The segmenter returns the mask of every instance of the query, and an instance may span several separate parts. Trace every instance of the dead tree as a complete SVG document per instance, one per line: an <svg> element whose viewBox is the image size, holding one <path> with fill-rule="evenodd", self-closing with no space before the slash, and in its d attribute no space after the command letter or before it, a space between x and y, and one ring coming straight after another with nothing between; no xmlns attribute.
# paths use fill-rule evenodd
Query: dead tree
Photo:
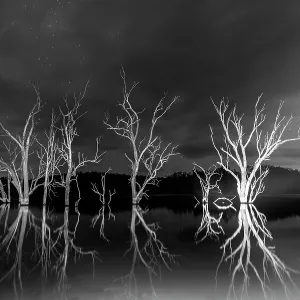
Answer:
<svg viewBox="0 0 300 300"><path fill-rule="evenodd" d="M238 227L234 233L226 239L222 247L223 251L222 261L225 256L225 252L228 248L230 253L225 260L232 259L240 252L238 262L232 273L232 283L229 290L232 291L234 278L237 271L242 271L244 275L244 282L243 287L245 292L249 283L249 277L248 273L249 267L252 268L262 287L265 297L267 297L266 290L266 276L262 279L250 260L250 236L254 236L264 256L263 267L263 274L267 275L266 264L268 262L283 285L287 292L287 287L284 281L284 275L291 279L290 275L291 269L286 266L278 257L275 253L275 247L265 245L268 240L272 240L272 236L266 227L266 221L265 216L257 212L253 204L258 195L264 191L264 185L263 181L268 173L268 168L263 168L262 163L268 160L273 152L281 145L290 141L295 141L300 139L299 132L297 137L293 138L282 139L283 134L292 120L292 116L286 120L285 117L280 117L280 111L284 102L281 102L274 122L270 133L262 134L261 126L264 122L266 117L263 113L265 106L259 109L258 104L261 97L256 101L254 119L252 128L248 136L244 131L242 120L243 116L239 117L236 113L236 107L225 117L229 105L222 100L219 106L214 105L220 119L224 133L224 141L225 147L217 147L214 141L213 134L213 130L210 126L212 142L219 158L218 164L228 172L235 178L237 185L237 191L241 205L238 217ZM248 159L246 150L252 139L254 139L257 155L253 165L249 168L248 163ZM233 249L231 243L239 234L243 234L243 242ZM229 168L229 164L235 164L240 172L240 177ZM235 139L231 128L235 129Z"/></svg>
<svg viewBox="0 0 300 300"><path fill-rule="evenodd" d="M39 90L34 86L37 98L37 102L36 103L30 112L25 124L22 135L13 134L0 123L0 125L6 136L14 143L15 147L12 149L10 145L8 146L4 144L11 158L9 162L5 162L2 157L0 160L0 169L3 171L7 171L12 179L13 184L17 190L19 195L19 201L21 205L29 205L29 197L40 184L38 184L39 179L44 175L39 171L35 177L28 164L31 146L32 146L36 139L36 137L34 133L34 129L37 123L36 118L41 109L41 103ZM29 186L29 172L32 176L32 180ZM18 160L20 161L18 167L17 164Z"/></svg>
<svg viewBox="0 0 300 300"><path fill-rule="evenodd" d="M243 116L239 117L236 113L236 107L229 113L227 117L225 115L229 106L223 99L218 107L213 101L213 103L221 122L224 135L223 135L225 147L217 147L214 141L213 134L213 130L210 126L211 132L211 137L214 147L218 154L219 159L218 164L228 172L235 178L237 185L237 192L241 203L253 203L259 194L263 192L264 188L263 180L268 175L268 168L262 168L262 164L269 159L272 153L281 145L287 142L300 140L299 130L296 138L281 139L283 134L292 120L292 115L287 121L285 117L280 118L280 113L283 103L281 101L271 132L267 133L263 136L260 127L264 123L266 116L263 112L265 109L265 104L258 110L258 105L261 95L257 101L255 107L255 114L252 128L248 136L244 131L243 125L241 124ZM255 140L257 156L251 169L248 168L249 162L246 152L248 146L253 138ZM240 178L229 168L229 164L235 164L241 174ZM230 129L231 124L237 137L235 139Z"/></svg>
<svg viewBox="0 0 300 300"><path fill-rule="evenodd" d="M132 203L135 205L139 203L143 196L148 197L145 189L147 185L156 185L158 182L157 178L157 173L168 160L172 156L178 154L174 152L176 146L172 147L170 142L166 146L162 146L162 139L158 136L154 136L154 128L160 118L169 110L171 106L179 97L175 97L168 106L164 107L163 105L166 95L160 100L154 111L148 136L141 139L139 138L140 120L139 115L145 110L138 112L133 108L130 102L130 97L131 93L138 84L136 81L128 91L125 76L125 71L122 69L120 73L124 84L123 93L123 102L118 104L125 113L126 117L117 117L117 121L114 126L108 123L108 114L104 122L107 127L107 129L112 130L117 134L128 139L133 150L132 159L125 153L126 158L129 160L131 169L130 179L132 195ZM142 163L148 172L143 183L139 184L136 179Z"/></svg>
<svg viewBox="0 0 300 300"><path fill-rule="evenodd" d="M78 136L76 126L76 122L83 114L79 115L78 111L81 105L81 102L85 96L89 81L85 85L83 93L80 93L78 98L74 93L74 103L72 108L69 107L67 100L67 98L64 98L66 109L66 113L59 107L60 112L60 116L62 120L61 126L56 128L61 132L62 141L59 147L59 152L61 155L62 159L67 167L66 177L62 179L61 183L59 184L65 188L65 206L69 206L69 200L71 180L75 180L77 183L77 178L76 173L79 168L84 166L88 163L94 163L98 164L101 160L101 158L104 153L98 154L100 138L96 138L96 151L95 155L93 159L89 159L83 154L79 152L77 153L78 161L76 164L74 161L74 157L73 142L76 136ZM79 199L76 203L80 200L80 194ZM80 193L79 188L78 191Z"/></svg>
<svg viewBox="0 0 300 300"><path fill-rule="evenodd" d="M202 241L207 237L213 237L218 240L220 234L224 234L224 230L220 224L223 214L223 211L219 212L217 217L212 215L209 210L209 195L212 190L216 189L219 194L222 193L218 184L222 177L222 174L219 174L215 165L212 166L206 170L202 167L195 163L193 163L195 167L193 168L194 172L199 180L201 186L202 194L202 216L201 223L197 230L195 234L195 239L197 239L199 234L204 230L206 230L204 235L201 240ZM219 210L223 210L231 208L235 209L232 205L232 200L234 199L229 199L226 197L221 196L214 200L213 203ZM203 172L204 178L198 173L196 168L198 168ZM195 195L196 202L195 208L200 202ZM220 206L218 204L221 200L223 203L228 202L224 205ZM212 183L212 178L217 176L217 180L216 178L213 185Z"/></svg>
<svg viewBox="0 0 300 300"><path fill-rule="evenodd" d="M46 144L40 143L42 142L37 141L40 146L40 149L37 154L39 160L39 164L41 171L44 175L44 179L43 188L44 188L43 195L43 206L47 205L46 204L47 196L49 191L53 193L54 179L55 172L59 173L59 169L62 165L61 164L62 156L59 152L59 147L58 142L56 138L57 133L57 129L55 126L58 120L53 111L52 110L51 122L50 126L49 131L45 131L46 140Z"/></svg>
<svg viewBox="0 0 300 300"><path fill-rule="evenodd" d="M108 220L112 219L115 220L115 216L112 212L110 206L112 196L116 193L115 190L112 193L109 189L109 196L107 201L106 192L106 188L105 183L106 175L111 169L110 167L104 174L101 178L101 182L102 192L99 191L95 183L91 183L92 185L92 191L98 195L101 206L98 212L98 214L93 217L92 222L92 227L96 227L95 226L99 219L100 221L100 237L101 237L108 242L109 241L104 232L105 222L105 215L107 211L108 216Z"/></svg>

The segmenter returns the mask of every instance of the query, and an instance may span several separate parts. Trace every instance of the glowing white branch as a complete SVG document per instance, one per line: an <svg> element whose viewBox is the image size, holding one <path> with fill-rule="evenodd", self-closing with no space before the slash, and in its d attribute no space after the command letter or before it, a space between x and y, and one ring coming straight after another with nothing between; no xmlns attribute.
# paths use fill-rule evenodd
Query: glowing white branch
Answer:
<svg viewBox="0 0 300 300"><path fill-rule="evenodd" d="M38 88L33 84L37 99L36 103L31 110L25 124L22 135L15 135L10 132L1 122L0 125L5 134L15 145L14 154L9 163L5 162L1 157L0 162L0 169L9 173L13 179L12 181L16 188L19 194L19 202L23 205L29 205L29 197L33 192L40 184L37 184L40 178L42 178L44 174L39 170L37 175L32 178L32 183L29 187L29 175L30 169L28 165L29 155L30 155L29 151L31 147L36 140L36 135L34 134L34 130L37 124L37 120L36 119L37 115L41 110L41 103L40 94ZM15 163L19 155L21 156L21 159L19 167L15 167Z"/></svg>
<svg viewBox="0 0 300 300"><path fill-rule="evenodd" d="M221 100L219 107L212 101L215 108L220 119L224 133L223 135L225 147L217 147L214 141L213 130L210 126L211 132L211 138L215 149L219 157L218 164L222 167L234 177L237 183L237 190L241 203L253 203L258 195L262 192L264 187L262 183L268 172L261 167L263 162L269 160L271 154L281 145L291 141L295 141L300 139L299 128L297 137L293 138L282 139L283 134L292 120L292 115L288 120L284 117L280 118L280 112L284 102L280 103L271 133L267 132L262 138L262 130L259 129L266 119L266 115L264 114L265 106L259 109L258 106L261 96L260 96L255 105L255 113L252 128L246 139L242 123L243 114L240 118L236 113L236 107L230 112L227 117L225 115L230 105L223 100ZM248 169L248 159L246 151L253 137L255 137L257 156L251 170ZM240 179L229 167L230 163L237 165L241 175ZM237 137L233 138L229 125L232 125ZM259 172L258 176L255 175Z"/></svg>
<svg viewBox="0 0 300 300"><path fill-rule="evenodd" d="M108 116L107 114L104 123L110 131L111 129L117 134L128 139L129 140L133 150L132 158L125 154L126 158L129 160L131 169L131 180L132 198L133 204L138 204L143 196L148 197L145 189L147 185L156 185L157 181L156 177L157 173L168 160L172 156L178 154L173 151L177 148L173 146L170 143L165 146L162 146L162 141L159 136L154 136L154 129L159 119L167 112L178 97L175 97L168 106L164 107L163 103L166 97L166 95L160 100L154 111L148 136L142 138L138 142L138 137L140 126L140 120L139 115L145 110L138 112L133 109L129 99L132 92L138 83L134 83L132 87L128 90L127 87L124 68L120 73L124 84L123 95L123 102L119 104L125 113L127 117L117 117L117 121L115 125L108 124ZM147 176L142 185L137 185L136 178L141 164L143 164L147 171Z"/></svg>
<svg viewBox="0 0 300 300"><path fill-rule="evenodd" d="M96 224L99 219L100 219L100 237L101 237L107 241L109 241L105 235L104 230L105 222L105 218L106 208L108 211L108 219L109 221L112 217L115 221L115 216L112 212L110 206L111 199L114 194L116 193L115 190L112 193L109 189L109 197L107 202L106 199L106 188L105 183L106 175L111 169L110 167L101 178L102 194L97 188L96 184L92 183L92 191L98 195L99 197L99 201L101 202L101 206L97 215L93 217L92 221L92 225L94 228Z"/></svg>
<svg viewBox="0 0 300 300"><path fill-rule="evenodd" d="M99 164L102 159L102 156L104 153L99 154L99 146L100 138L96 138L96 152L94 158L88 159L84 154L79 152L77 153L78 161L76 165L73 158L73 142L76 136L78 136L77 129L75 125L77 120L85 114L78 115L78 111L81 105L81 101L84 99L87 89L90 80L88 80L84 88L84 91L77 97L74 92L74 103L71 109L68 104L67 98L64 99L66 108L66 113L59 107L60 112L60 116L62 120L61 126L56 128L61 132L62 141L59 147L59 152L64 162L67 167L67 172L65 180L61 175L61 183L55 183L64 187L65 187L65 205L68 207L69 203L70 185L72 180L76 181L78 185L76 174L79 168L87 165L85 164L92 163ZM80 196L76 203L76 207L80 199ZM81 191L78 189L79 195Z"/></svg>

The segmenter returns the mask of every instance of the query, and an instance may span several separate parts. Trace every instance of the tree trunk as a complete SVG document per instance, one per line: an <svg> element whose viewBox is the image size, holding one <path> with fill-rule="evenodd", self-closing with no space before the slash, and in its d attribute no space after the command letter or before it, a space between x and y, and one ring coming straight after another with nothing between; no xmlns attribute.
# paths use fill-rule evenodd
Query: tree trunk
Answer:
<svg viewBox="0 0 300 300"><path fill-rule="evenodd" d="M44 185L43 198L43 206L46 206L47 198L48 184L49 180L48 175L48 168L47 166L45 173Z"/></svg>
<svg viewBox="0 0 300 300"><path fill-rule="evenodd" d="M19 201L22 207L23 206L28 206L29 204L29 197L21 197L20 196Z"/></svg>
<svg viewBox="0 0 300 300"><path fill-rule="evenodd" d="M65 206L69 206L70 189L71 177L71 172L69 169L66 176L65 185Z"/></svg>
<svg viewBox="0 0 300 300"><path fill-rule="evenodd" d="M2 201L3 199L6 203L7 201L7 196L5 192L3 184L1 178L0 180L0 190Z"/></svg>
<svg viewBox="0 0 300 300"><path fill-rule="evenodd" d="M44 186L43 197L43 206L46 206L47 200L47 195L48 187L45 182Z"/></svg>
<svg viewBox="0 0 300 300"><path fill-rule="evenodd" d="M21 202L21 205L29 205L29 190L28 173L28 155L24 154L22 167L23 171L23 198Z"/></svg>
<svg viewBox="0 0 300 300"><path fill-rule="evenodd" d="M138 204L138 200L136 198L137 194L136 187L136 177L134 173L131 178L131 183L132 199L132 203L133 205L137 205Z"/></svg>

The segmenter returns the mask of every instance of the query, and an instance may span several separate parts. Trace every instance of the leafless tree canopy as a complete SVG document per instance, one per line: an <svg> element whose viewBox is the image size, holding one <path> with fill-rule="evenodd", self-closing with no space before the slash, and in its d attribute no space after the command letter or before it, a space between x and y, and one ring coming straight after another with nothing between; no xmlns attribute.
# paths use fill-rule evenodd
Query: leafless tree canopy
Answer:
<svg viewBox="0 0 300 300"><path fill-rule="evenodd" d="M41 109L41 104L40 93L37 87L33 84L35 90L37 99L35 104L31 110L25 124L22 135L12 134L1 122L0 125L5 135L10 139L14 146L4 144L10 156L9 162L4 161L3 158L0 158L0 169L9 173L13 183L17 190L19 195L19 202L23 205L28 205L29 201L29 196L42 184L38 184L39 179L43 177L44 174L40 167L36 175L28 165L31 147L37 139L36 134L34 131L38 121L37 116ZM31 185L29 185L29 172L32 177Z"/></svg>
<svg viewBox="0 0 300 300"><path fill-rule="evenodd" d="M242 203L253 203L258 195L264 191L264 186L263 181L269 172L267 168L262 169L262 163L270 159L271 154L281 145L287 142L300 140L299 131L297 137L284 139L282 137L286 129L291 122L293 117L286 119L286 117L280 117L280 112L284 102L280 103L274 123L271 132L262 133L261 127L267 117L264 113L265 105L260 108L258 106L261 96L260 96L255 105L255 113L252 128L249 134L245 133L242 123L243 115L240 118L236 113L236 107L234 106L233 110L227 113L229 104L222 100L218 106L212 101L221 122L224 133L223 138L224 146L219 147L215 144L212 127L210 127L212 141L219 158L218 164L231 174L235 178L237 185L237 192ZM256 145L256 157L252 168L249 171L249 157L247 157L246 150L251 144L252 139ZM230 169L229 165L236 165L241 174L240 178ZM232 132L232 127L235 132Z"/></svg>
<svg viewBox="0 0 300 300"><path fill-rule="evenodd" d="M67 167L67 173L65 178L61 177L61 181L60 185L65 187L65 205L68 206L69 204L70 186L72 180L75 180L78 188L77 178L76 173L79 168L84 166L88 163L94 163L98 164L101 160L104 153L98 154L99 148L100 138L96 138L96 152L94 158L88 159L83 153L77 152L78 163L74 163L73 153L74 151L73 146L73 142L76 136L78 136L76 125L76 121L86 113L81 114L80 115L78 111L81 105L81 102L85 97L89 81L87 81L83 91L78 98L74 92L74 103L72 108L70 108L66 97L64 100L66 109L65 113L60 106L60 115L62 122L61 126L57 127L61 134L62 141L58 149L64 163ZM79 200L77 202L80 200L80 192L78 187L79 196Z"/></svg>
<svg viewBox="0 0 300 300"><path fill-rule="evenodd" d="M164 107L163 103L166 97L166 95L160 100L154 111L152 118L148 136L142 138L139 136L140 122L140 114L145 110L138 112L133 108L130 100L130 96L132 92L138 84L136 81L128 91L127 87L124 68L120 71L124 86L123 93L123 102L119 103L119 105L125 113L125 117L117 117L117 121L115 125L108 124L108 114L104 122L109 130L113 130L117 134L128 139L133 150L132 158L125 154L126 158L129 160L131 169L131 179L132 199L133 203L138 204L143 196L148 196L145 189L148 184L157 185L157 173L168 160L172 156L178 154L173 151L177 148L169 143L164 147L160 137L154 135L154 128L160 118L167 112L178 97L175 97L168 106ZM142 163L147 171L146 179L141 186L136 182L136 177L140 169Z"/></svg>

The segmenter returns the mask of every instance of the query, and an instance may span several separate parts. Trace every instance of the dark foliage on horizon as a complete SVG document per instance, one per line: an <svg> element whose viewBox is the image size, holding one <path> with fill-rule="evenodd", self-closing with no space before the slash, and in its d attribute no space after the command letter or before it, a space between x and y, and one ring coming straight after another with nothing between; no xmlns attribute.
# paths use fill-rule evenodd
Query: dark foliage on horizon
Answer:
<svg viewBox="0 0 300 300"><path fill-rule="evenodd" d="M158 185L149 185L146 190L149 197L159 195L181 195L185 194L201 196L201 189L199 181L195 174L191 171L190 173L182 172L176 172L168 176L162 177L158 177ZM269 173L264 182L265 186L265 190L263 194L269 195L296 194L300 194L300 173L298 170L288 169L281 167L273 166L269 166ZM95 183L101 193L101 178L104 173L93 171L88 172L78 172L78 185L80 189L81 201L89 201L93 202L98 201L98 197L92 190L92 183ZM117 191L113 198L131 198L130 175L113 173L107 173L106 178L106 196L109 195L108 190ZM220 188L223 194L236 194L236 183L233 177L222 168L218 168L217 172L223 176L219 184ZM58 203L63 197L64 188L57 187L54 194L48 196L50 202ZM73 180L71 190L71 203L77 200L79 196L77 186ZM40 187L34 193L31 198L31 202L38 203L42 196L43 189ZM17 200L18 198L17 192L11 184L11 198ZM1 177L5 190L7 193L7 177ZM145 175L137 175L137 182L142 183L145 178ZM59 181L59 175L54 178ZM197 171L202 176L203 172ZM237 174L240 174L235 170L233 171ZM219 178L216 175L215 179Z"/></svg>

